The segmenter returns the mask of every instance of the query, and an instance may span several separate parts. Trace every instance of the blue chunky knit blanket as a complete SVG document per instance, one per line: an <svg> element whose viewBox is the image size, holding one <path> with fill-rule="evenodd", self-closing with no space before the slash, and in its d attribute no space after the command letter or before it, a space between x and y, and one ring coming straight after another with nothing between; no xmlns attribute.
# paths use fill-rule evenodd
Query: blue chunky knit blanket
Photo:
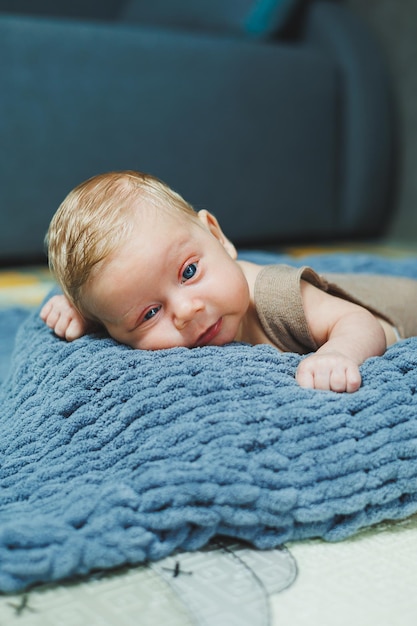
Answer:
<svg viewBox="0 0 417 626"><path fill-rule="evenodd" d="M286 541L314 537L338 541L379 520L402 518L417 511L417 338L403 341L390 348L383 357L369 359L362 367L363 385L354 395L301 389L293 378L300 356L280 353L272 347L235 344L221 348L175 349L158 352L136 351L106 339L89 336L70 344L56 338L33 313L19 327L11 366L1 388L0 491L0 590L14 591L42 581L51 581L104 568L162 558L178 549L192 550L203 546L217 533L247 540L259 548L269 548ZM319 271L370 271L417 277L417 259L391 261L360 255L332 255L303 260ZM260 257L265 262L290 260L276 255Z"/></svg>

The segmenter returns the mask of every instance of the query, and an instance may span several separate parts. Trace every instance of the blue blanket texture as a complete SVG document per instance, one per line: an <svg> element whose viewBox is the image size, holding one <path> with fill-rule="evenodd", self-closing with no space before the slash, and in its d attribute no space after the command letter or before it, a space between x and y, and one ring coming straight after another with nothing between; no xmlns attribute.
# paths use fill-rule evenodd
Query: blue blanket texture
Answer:
<svg viewBox="0 0 417 626"><path fill-rule="evenodd" d="M18 332L10 371L1 388L0 499L0 590L17 591L39 582L56 580L98 569L159 559L178 549L193 550L205 545L216 533L243 539L260 548L269 548L286 541L317 537L338 541L379 520L403 518L417 511L417 339L405 340L390 348L383 357L369 359L362 367L363 385L356 394L342 394L301 389L293 378L300 356L280 353L272 347L235 344L221 348L177 349L151 353L133 350L109 340L90 336L69 344L56 338L38 319L37 311L24 321ZM417 277L417 259L392 260L360 255L334 255L302 259L320 271L370 271ZM284 256L254 256L256 261L289 261Z"/></svg>

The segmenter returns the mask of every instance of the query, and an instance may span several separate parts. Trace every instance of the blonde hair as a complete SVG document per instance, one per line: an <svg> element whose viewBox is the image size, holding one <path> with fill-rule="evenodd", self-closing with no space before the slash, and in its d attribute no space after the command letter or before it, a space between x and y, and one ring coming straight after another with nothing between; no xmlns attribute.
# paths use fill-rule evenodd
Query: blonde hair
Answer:
<svg viewBox="0 0 417 626"><path fill-rule="evenodd" d="M60 206L52 219L45 239L48 255L49 265L58 283L67 297L82 314L91 319L91 315L83 309L82 291L94 269L119 247L130 233L133 221L129 217L140 199L159 209L180 211L188 217L196 218L196 212L182 197L157 178L150 175L134 171L121 171L97 175L80 184L69 193Z"/></svg>

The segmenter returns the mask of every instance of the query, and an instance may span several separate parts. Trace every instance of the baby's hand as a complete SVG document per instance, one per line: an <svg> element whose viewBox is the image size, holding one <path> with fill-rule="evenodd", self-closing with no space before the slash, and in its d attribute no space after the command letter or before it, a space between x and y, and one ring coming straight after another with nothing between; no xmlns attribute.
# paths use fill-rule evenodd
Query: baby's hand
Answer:
<svg viewBox="0 0 417 626"><path fill-rule="evenodd" d="M54 331L57 336L64 338L68 341L72 341L84 335L88 332L89 324L68 300L65 295L56 295L46 302L41 310L40 315L41 319Z"/></svg>
<svg viewBox="0 0 417 626"><path fill-rule="evenodd" d="M296 375L296 379L300 386L308 388L312 388L324 390L331 390L337 392L353 392L358 390L361 384L361 377L358 365L353 361L341 353L337 352L325 352L323 353L316 353L309 356L302 360L297 369Z"/></svg>

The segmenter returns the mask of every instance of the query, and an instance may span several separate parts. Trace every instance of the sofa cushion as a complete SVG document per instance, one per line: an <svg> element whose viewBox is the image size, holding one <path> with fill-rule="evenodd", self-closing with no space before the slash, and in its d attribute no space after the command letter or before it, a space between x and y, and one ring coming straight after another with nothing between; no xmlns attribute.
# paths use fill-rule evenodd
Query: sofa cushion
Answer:
<svg viewBox="0 0 417 626"><path fill-rule="evenodd" d="M50 17L107 20L115 18L120 10L120 0L58 0L38 0L34 3L33 0L0 0L0 12L5 13L46 16Z"/></svg>
<svg viewBox="0 0 417 626"><path fill-rule="evenodd" d="M0 259L17 256L21 259L43 253L43 239L50 220L65 195L81 181L97 173L117 169L136 169L153 173L182 194L196 208L206 208L216 214L228 236L238 245L289 239L333 236L337 228L339 196L339 114L336 98L340 79L332 59L301 46L259 45L240 37L183 36L182 31L79 23L72 20L38 20L11 17L0 19L0 58L8 59L0 75L0 136L3 144L0 153L0 207L4 207L0 231ZM25 185L20 179L24 170Z"/></svg>
<svg viewBox="0 0 417 626"><path fill-rule="evenodd" d="M120 13L120 18L140 23L144 25L152 25L170 28L175 27L194 29L202 29L210 31L241 32L245 30L245 20L255 0L212 0L208 2L200 0L154 0L150 2L143 0L127 0Z"/></svg>
<svg viewBox="0 0 417 626"><path fill-rule="evenodd" d="M213 0L207 2L192 0L155 0L151 3L143 0L127 0L120 12L120 18L125 20L138 21L142 24L184 28L231 32L254 35L262 38L281 32L291 18L294 11L305 0Z"/></svg>
<svg viewBox="0 0 417 626"><path fill-rule="evenodd" d="M248 34L262 38L283 33L285 29L290 22L296 11L301 5L305 3L304 0L256 0L252 5L245 22L245 29Z"/></svg>

